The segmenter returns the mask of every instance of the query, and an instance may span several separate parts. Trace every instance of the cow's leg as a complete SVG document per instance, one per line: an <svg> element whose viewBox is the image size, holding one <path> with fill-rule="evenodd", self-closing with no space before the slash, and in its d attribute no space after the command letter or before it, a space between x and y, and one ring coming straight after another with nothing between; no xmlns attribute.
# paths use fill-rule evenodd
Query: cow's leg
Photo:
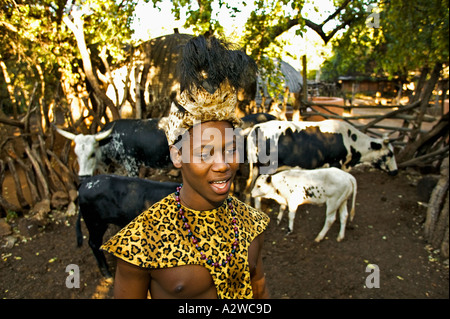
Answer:
<svg viewBox="0 0 450 319"><path fill-rule="evenodd" d="M291 234L293 230L294 226L295 215L296 213L297 207L293 208L289 207L289 212L288 214L289 218L289 222L288 231L287 235Z"/></svg>
<svg viewBox="0 0 450 319"><path fill-rule="evenodd" d="M259 209L257 210L261 210L261 197L255 197L254 200L254 208Z"/></svg>
<svg viewBox="0 0 450 319"><path fill-rule="evenodd" d="M98 224L94 227L88 227L89 233L89 245L95 257L100 271L103 276L107 278L111 278L112 276L109 270L104 253L100 249L102 242L104 233L105 233L107 228L107 224L103 224L99 225Z"/></svg>
<svg viewBox="0 0 450 319"><path fill-rule="evenodd" d="M250 205L251 201L251 189L258 175L258 167L252 163L250 163L249 166L249 176L246 182L246 186L244 191L245 195L245 203ZM256 206L256 202L255 200L255 204Z"/></svg>
<svg viewBox="0 0 450 319"><path fill-rule="evenodd" d="M343 240L345 236L345 230L348 217L347 202L347 200L345 200L341 205L339 208L340 224L340 230L337 240L339 242Z"/></svg>
<svg viewBox="0 0 450 319"><path fill-rule="evenodd" d="M315 239L315 242L319 242L323 239L330 228L334 222L336 218L336 215L338 207L336 207L336 204L327 202L326 217L324 225L322 229L318 235Z"/></svg>
<svg viewBox="0 0 450 319"><path fill-rule="evenodd" d="M286 205L282 204L281 204L279 209L279 213L277 217L277 225L279 225L282 219L284 212L286 208Z"/></svg>

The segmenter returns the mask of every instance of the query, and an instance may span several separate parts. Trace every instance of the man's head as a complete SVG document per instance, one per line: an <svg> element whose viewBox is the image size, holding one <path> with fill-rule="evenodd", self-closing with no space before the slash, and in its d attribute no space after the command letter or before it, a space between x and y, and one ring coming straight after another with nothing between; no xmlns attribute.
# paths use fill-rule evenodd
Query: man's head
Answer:
<svg viewBox="0 0 450 319"><path fill-rule="evenodd" d="M235 133L234 129L238 127L241 121L236 117L237 91L256 77L256 63L242 51L231 49L229 45L213 37L207 38L200 36L190 40L184 47L179 63L178 75L180 84L180 89L175 100L171 106L169 116L161 121L160 127L165 130L170 148L171 158L175 167L181 168L184 194L190 193L191 198L183 198L184 201L192 201L203 204L195 207L208 207L207 203L215 205L221 202L227 197L232 182L239 164L237 148L242 144L235 139L240 135Z"/></svg>
<svg viewBox="0 0 450 319"><path fill-rule="evenodd" d="M192 194L192 197L182 199L193 207L208 207L209 203L213 208L217 203L221 203L227 197L236 173L239 167L239 155L236 143L236 137L233 133L233 126L227 121L210 121L204 123L198 124L187 131L181 140L175 145L170 146L171 157L175 167L181 170L183 178L183 187L187 193Z"/></svg>
<svg viewBox="0 0 450 319"><path fill-rule="evenodd" d="M226 43L214 37L207 38L200 36L192 39L185 44L179 61L177 74L180 86L176 98L172 103L168 117L161 120L160 126L166 133L169 145L174 144L185 131L193 127L195 123L213 121L230 121L236 128L241 122L236 115L237 97L238 90L246 87L255 81L257 68L255 62L241 50L236 50Z"/></svg>

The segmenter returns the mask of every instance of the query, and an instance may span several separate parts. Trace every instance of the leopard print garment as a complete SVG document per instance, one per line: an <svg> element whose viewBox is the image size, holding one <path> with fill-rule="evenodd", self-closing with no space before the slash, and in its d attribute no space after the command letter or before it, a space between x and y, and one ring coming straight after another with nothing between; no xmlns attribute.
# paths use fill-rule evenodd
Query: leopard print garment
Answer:
<svg viewBox="0 0 450 319"><path fill-rule="evenodd" d="M217 268L207 264L193 243L187 238L187 231L182 228L183 222L179 219L174 194L171 194L160 201L141 214L103 245L102 249L132 264L146 268L166 268L192 264L201 265L207 268L211 275L216 287L218 298L230 298L237 299L253 297L248 260L248 249L250 244L256 236L262 233L268 225L269 217L265 214L232 197L232 203L237 216L237 224L239 231L239 246L233 258L225 266ZM232 217L225 201L219 208L208 211L196 211L183 207L190 226L206 256L213 256L214 261L218 260L223 261L230 252L234 241L234 233L231 226Z"/></svg>

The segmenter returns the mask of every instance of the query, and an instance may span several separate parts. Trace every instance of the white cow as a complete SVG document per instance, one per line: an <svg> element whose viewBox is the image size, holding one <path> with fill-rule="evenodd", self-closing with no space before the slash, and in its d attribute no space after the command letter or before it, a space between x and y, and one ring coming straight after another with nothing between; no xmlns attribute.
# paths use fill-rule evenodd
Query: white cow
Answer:
<svg viewBox="0 0 450 319"><path fill-rule="evenodd" d="M92 135L76 134L71 133L55 127L58 133L66 138L75 141L75 146L74 151L76 155L78 160L79 167L78 176L92 176L99 163L101 162L101 158L102 154L99 145L100 142L110 136L112 132L114 127L108 129L97 133Z"/></svg>
<svg viewBox="0 0 450 319"><path fill-rule="evenodd" d="M324 237L335 220L337 211L339 212L341 226L337 241L339 242L344 239L347 220L348 216L347 205L347 201L352 193L353 195L352 206L350 214L350 220L353 220L355 212L355 202L357 190L357 185L356 180L352 175L337 168L324 168L311 170L307 170L298 168L291 168L272 175L261 175L257 178L254 186L251 192L251 196L272 199L276 201L280 204L280 211L277 220L279 225L286 207L288 205L289 213L289 221L288 234L293 231L294 220L296 211L299 205L306 204L327 204L325 225L315 239L316 242L320 242Z"/></svg>

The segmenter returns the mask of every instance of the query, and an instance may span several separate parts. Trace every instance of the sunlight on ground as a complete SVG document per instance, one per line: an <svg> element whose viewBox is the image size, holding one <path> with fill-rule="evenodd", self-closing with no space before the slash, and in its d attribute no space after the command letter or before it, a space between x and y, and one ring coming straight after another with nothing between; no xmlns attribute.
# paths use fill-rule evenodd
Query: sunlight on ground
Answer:
<svg viewBox="0 0 450 319"><path fill-rule="evenodd" d="M102 278L101 280L100 278L100 283L97 285L96 290L92 296L91 299L105 299L108 295L108 294L113 287L113 279L111 278Z"/></svg>

